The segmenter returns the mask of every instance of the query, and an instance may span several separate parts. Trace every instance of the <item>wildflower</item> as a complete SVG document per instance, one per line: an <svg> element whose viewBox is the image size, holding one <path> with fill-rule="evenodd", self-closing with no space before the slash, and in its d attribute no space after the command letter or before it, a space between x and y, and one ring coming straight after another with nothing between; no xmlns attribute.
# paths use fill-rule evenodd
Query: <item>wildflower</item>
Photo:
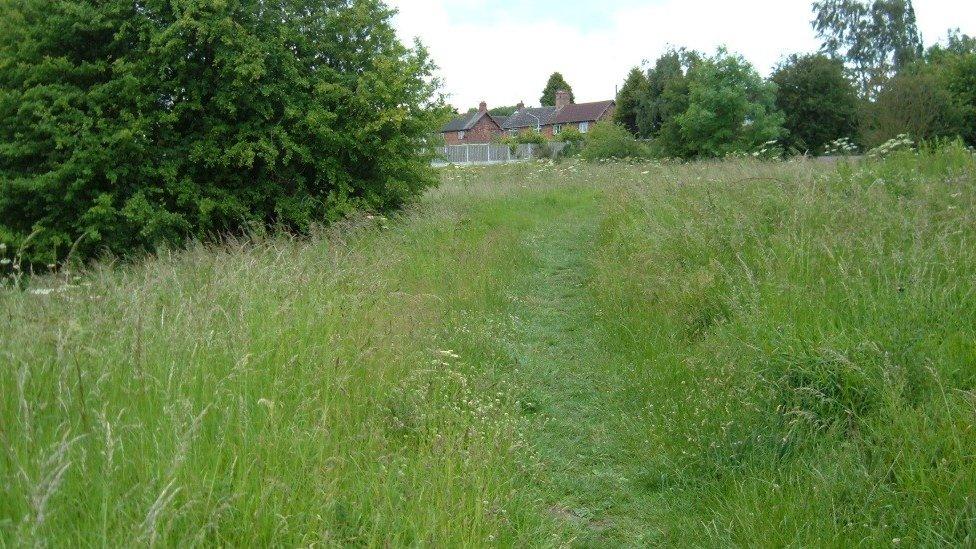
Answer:
<svg viewBox="0 0 976 549"><path fill-rule="evenodd" d="M0 259L0 265L5 266L11 264L11 260L6 258L2 259Z"/></svg>

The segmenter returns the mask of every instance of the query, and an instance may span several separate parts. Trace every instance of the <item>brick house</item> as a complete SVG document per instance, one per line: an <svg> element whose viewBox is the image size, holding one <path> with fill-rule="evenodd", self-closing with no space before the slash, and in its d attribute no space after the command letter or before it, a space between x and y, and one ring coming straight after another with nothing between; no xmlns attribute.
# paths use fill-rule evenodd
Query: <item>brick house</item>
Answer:
<svg viewBox="0 0 976 549"><path fill-rule="evenodd" d="M529 108L520 107L514 114L506 119L502 125L503 130L512 136L529 131L536 130L551 138L557 135L565 129L574 128L583 133L587 133L592 126L598 122L612 118L615 108L615 101L611 100L576 104L571 102L569 92L559 90L556 94L556 105L551 107Z"/></svg>
<svg viewBox="0 0 976 549"><path fill-rule="evenodd" d="M456 118L442 128L440 132L443 136L446 145L480 144L490 143L503 132L498 121L487 112L487 104L482 102L477 112L460 116Z"/></svg>
<svg viewBox="0 0 976 549"><path fill-rule="evenodd" d="M598 122L612 118L615 110L615 100L576 104L571 102L569 92L559 90L556 94L556 106L526 108L522 102L518 106L518 110L510 116L495 118L487 113L487 105L482 101L479 112L459 117L440 130L447 145L479 143L488 143L507 134L513 136L535 130L550 138L569 128L574 128L583 133L587 133L592 126Z"/></svg>

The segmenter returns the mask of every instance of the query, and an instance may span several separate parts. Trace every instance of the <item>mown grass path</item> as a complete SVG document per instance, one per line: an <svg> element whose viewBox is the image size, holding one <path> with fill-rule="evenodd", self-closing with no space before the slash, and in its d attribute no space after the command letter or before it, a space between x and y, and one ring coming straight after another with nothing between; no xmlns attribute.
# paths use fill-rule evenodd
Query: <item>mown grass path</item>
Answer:
<svg viewBox="0 0 976 549"><path fill-rule="evenodd" d="M636 461L629 460L631 413L617 395L627 366L602 344L588 287L590 264L601 216L600 193L594 191L580 195L556 217L543 222L527 238L534 262L533 268L516 284L518 295L513 313L519 320L514 351L527 388L530 408L537 413L530 438L544 465L542 492L547 495L548 511L573 531L574 546L616 546L645 545L660 534L654 522L655 509L661 509L654 494L639 487Z"/></svg>

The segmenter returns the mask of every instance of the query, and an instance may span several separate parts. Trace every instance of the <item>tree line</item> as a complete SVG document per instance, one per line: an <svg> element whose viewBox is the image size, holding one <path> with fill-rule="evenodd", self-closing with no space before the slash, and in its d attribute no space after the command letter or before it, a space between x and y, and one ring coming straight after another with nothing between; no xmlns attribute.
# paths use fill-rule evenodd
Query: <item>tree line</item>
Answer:
<svg viewBox="0 0 976 549"><path fill-rule="evenodd" d="M791 55L784 59L769 78L763 78L745 58L721 49L713 55L680 48L671 49L646 68L633 68L618 93L615 120L637 138L649 140L654 155L683 158L718 157L732 153L776 147L795 154L822 154L831 150L839 139L859 148L871 148L906 133L916 140L961 137L976 146L976 39L954 30L943 43L924 50L911 0L822 0L814 3L813 27L824 42L820 52Z"/></svg>

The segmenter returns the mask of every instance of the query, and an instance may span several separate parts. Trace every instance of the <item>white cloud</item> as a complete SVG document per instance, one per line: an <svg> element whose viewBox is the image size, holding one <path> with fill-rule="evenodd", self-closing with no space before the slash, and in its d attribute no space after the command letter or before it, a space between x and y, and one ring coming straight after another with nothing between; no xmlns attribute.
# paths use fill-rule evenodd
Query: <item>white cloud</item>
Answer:
<svg viewBox="0 0 976 549"><path fill-rule="evenodd" d="M814 50L820 45L810 27L811 0L655 0L638 7L609 8L609 23L586 28L564 22L557 16L547 19L518 17L516 12L498 7L498 3L485 0L389 0L400 12L395 23L402 38L421 37L439 66L450 101L462 111L485 99L491 106L514 104L521 100L535 105L550 73L559 70L573 86L578 101L600 100L613 97L617 86L630 68L647 59L652 61L672 44L710 52L723 45L746 56L762 73L768 73L784 54ZM976 5L970 0L923 0L915 2L921 30L928 44L942 38L949 28L959 27L971 34L976 31ZM474 15L461 22L452 19L450 14L465 10ZM572 0L565 0L565 9L572 9Z"/></svg>

